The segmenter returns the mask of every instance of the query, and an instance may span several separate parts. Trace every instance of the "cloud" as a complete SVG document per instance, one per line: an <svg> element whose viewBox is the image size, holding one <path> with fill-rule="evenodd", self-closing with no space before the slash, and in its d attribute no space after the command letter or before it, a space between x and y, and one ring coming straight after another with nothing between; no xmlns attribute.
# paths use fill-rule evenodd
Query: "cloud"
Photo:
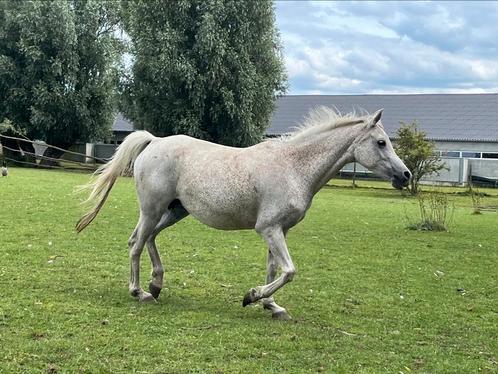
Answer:
<svg viewBox="0 0 498 374"><path fill-rule="evenodd" d="M497 92L498 84L498 45L495 41L498 30L498 3L490 2L455 3L443 2L289 2L278 1L276 5L277 25L280 30L284 48L285 63L288 71L291 94L315 93L330 94L379 93L493 92Z"/></svg>

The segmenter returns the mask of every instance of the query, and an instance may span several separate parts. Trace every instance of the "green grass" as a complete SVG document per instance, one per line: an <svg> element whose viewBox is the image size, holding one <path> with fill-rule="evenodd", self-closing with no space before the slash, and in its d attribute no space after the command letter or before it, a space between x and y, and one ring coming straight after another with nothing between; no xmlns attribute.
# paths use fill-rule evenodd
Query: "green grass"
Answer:
<svg viewBox="0 0 498 374"><path fill-rule="evenodd" d="M399 192L385 188L387 184L359 181L360 186L369 183L378 188L325 187L316 197L306 219L289 233L288 242L297 270L295 280L277 293L276 300L288 309L294 320L289 322L275 321L259 306L241 308L241 299L248 289L264 281L266 248L255 232L226 232L212 230L189 217L160 235L158 243L166 270L164 290L157 305L140 305L127 294L129 269L126 242L137 220L137 204L132 179L120 179L97 220L78 236L72 228L82 212L71 189L87 181L88 175L11 168L9 177L0 179L1 204L0 235L0 281L3 299L0 303L0 373L12 372L213 373L298 373L303 372L356 373L466 373L498 372L498 213L488 212L473 216L471 196L448 195L456 208L449 232L434 233L407 230L406 216L414 217L418 210L416 199L402 197ZM142 285L147 285L150 266L146 250L142 257ZM489 190L482 203L498 206L497 190Z"/></svg>

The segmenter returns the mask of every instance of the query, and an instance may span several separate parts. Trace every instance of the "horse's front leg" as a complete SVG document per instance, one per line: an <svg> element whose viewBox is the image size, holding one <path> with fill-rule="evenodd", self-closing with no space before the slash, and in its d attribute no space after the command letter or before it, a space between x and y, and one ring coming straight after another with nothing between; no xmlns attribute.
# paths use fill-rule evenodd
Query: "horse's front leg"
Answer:
<svg viewBox="0 0 498 374"><path fill-rule="evenodd" d="M266 285L253 288L244 296L243 305L244 306L264 298L263 303L264 307L271 310L274 318L283 319L291 319L290 315L281 307L276 304L271 296L284 285L293 279L295 272L295 268L291 258L285 241L285 237L284 233L280 227L273 227L259 231L263 238L267 241L269 248L267 281ZM275 278L278 264L282 268L282 274L276 280L272 280Z"/></svg>

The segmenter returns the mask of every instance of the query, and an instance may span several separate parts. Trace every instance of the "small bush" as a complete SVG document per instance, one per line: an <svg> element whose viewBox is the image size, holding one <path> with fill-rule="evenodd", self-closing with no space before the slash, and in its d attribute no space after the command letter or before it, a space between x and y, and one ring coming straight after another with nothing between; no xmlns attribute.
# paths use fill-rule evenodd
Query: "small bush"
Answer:
<svg viewBox="0 0 498 374"><path fill-rule="evenodd" d="M472 200L473 210L472 214L481 214L481 198L482 196L477 186L474 186L472 182L470 180L468 184L469 193L471 197Z"/></svg>
<svg viewBox="0 0 498 374"><path fill-rule="evenodd" d="M418 204L419 202L420 222L409 224L408 228L413 230L434 231L447 231L450 219L451 219L453 208L448 199L447 195L441 192L426 192L417 194Z"/></svg>

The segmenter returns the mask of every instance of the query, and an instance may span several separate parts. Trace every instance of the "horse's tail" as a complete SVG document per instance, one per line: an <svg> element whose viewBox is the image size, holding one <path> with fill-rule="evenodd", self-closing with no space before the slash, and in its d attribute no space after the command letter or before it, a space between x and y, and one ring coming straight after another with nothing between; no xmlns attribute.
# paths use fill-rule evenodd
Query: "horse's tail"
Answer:
<svg viewBox="0 0 498 374"><path fill-rule="evenodd" d="M134 162L139 155L155 137L147 131L136 131L126 137L122 144L118 148L109 162L99 167L95 173L92 181L85 185L80 187L78 191L91 190L89 197L84 203L90 203L94 207L82 217L76 224L76 229L78 233L88 226L97 215L104 204L118 176L123 175L132 175Z"/></svg>

